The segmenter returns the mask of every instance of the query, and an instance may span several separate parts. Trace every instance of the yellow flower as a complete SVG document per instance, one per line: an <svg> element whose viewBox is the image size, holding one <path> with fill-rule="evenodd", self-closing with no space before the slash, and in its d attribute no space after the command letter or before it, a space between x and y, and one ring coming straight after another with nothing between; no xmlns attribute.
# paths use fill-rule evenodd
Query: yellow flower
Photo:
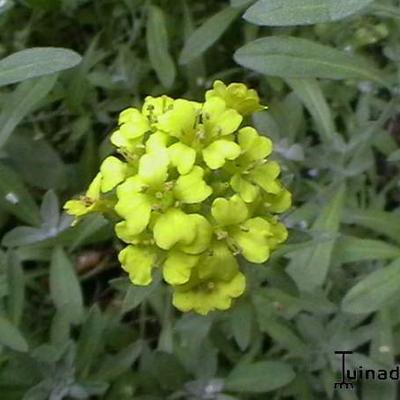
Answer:
<svg viewBox="0 0 400 400"><path fill-rule="evenodd" d="M223 99L230 108L234 109L243 115L247 115L257 111L261 111L267 107L260 105L260 100L257 92L253 89L248 89L243 83L233 83L227 86L222 81L216 80L213 85L213 89L206 92L206 100L216 97Z"/></svg>
<svg viewBox="0 0 400 400"><path fill-rule="evenodd" d="M151 273L156 261L158 253L156 246L147 246L142 244L141 246L136 246L130 245L126 247L120 252L118 257L122 267L129 275L132 282L137 285L144 286L148 285L152 282L152 277Z"/></svg>
<svg viewBox="0 0 400 400"><path fill-rule="evenodd" d="M207 92L205 102L196 102L183 99L173 99L167 96L147 97L141 110L131 107L120 113L118 129L110 136L118 156L111 155L104 160L97 175L84 196L66 203L67 212L78 217L97 211L112 217L116 235L127 245L119 252L118 259L134 285L150 285L155 267L159 268L165 282L173 288L173 304L183 312L193 311L204 315L213 310L225 310L245 291L245 278L239 263L241 255L250 262L260 264L267 261L272 251L287 238L287 231L276 215L288 209L291 204L291 193L279 182L280 166L269 158L272 151L272 141L249 126L243 126L243 116L262 109L256 92L237 82L228 86L217 80L212 90Z"/></svg>
<svg viewBox="0 0 400 400"><path fill-rule="evenodd" d="M196 258L191 262L185 261L177 264L178 268L169 268L176 274L181 274L189 279L183 284L174 286L173 305L182 311L187 312L192 310L200 314L205 315L209 312L215 310L226 310L231 306L232 300L240 296L245 291L245 277L239 270L237 262L226 246L222 244L215 245L196 263ZM171 283L171 276L169 280Z"/></svg>
<svg viewBox="0 0 400 400"><path fill-rule="evenodd" d="M236 111L227 107L226 103L222 99L215 97L206 101L202 106L189 101L180 99L173 102L169 110L158 118L157 128L173 137L180 140L169 147L169 151L171 159L181 174L189 170L194 164L197 154L202 157L207 167L213 170L217 169L223 166L227 160L233 160L238 157L241 151L239 144L235 142L233 134L238 128L242 121L242 116Z"/></svg>
<svg viewBox="0 0 400 400"><path fill-rule="evenodd" d="M224 198L216 198L212 204L211 213L217 224L217 235L219 240L224 240L234 253L241 254L249 261L255 263L264 263L269 257L270 253L277 245L285 240L287 235L285 227L281 224L258 216L253 218L249 218L249 211L244 201L237 195L228 199Z"/></svg>
<svg viewBox="0 0 400 400"><path fill-rule="evenodd" d="M76 217L75 222L76 222L78 218L87 214L97 211L101 208L100 191L101 187L102 177L101 173L99 172L91 183L86 193L78 199L74 200L70 200L65 203L64 208L68 214Z"/></svg>

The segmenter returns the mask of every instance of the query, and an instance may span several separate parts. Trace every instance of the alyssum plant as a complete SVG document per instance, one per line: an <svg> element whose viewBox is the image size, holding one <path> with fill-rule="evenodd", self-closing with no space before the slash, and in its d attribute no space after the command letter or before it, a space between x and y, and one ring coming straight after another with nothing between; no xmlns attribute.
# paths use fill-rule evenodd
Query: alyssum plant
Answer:
<svg viewBox="0 0 400 400"><path fill-rule="evenodd" d="M269 258L270 252L287 239L287 231L275 215L289 209L292 195L279 182L280 167L276 162L268 160L273 145L267 137L260 136L253 127L245 125L246 116L263 108L260 104L258 93L237 82L226 87L221 81L215 81L212 90L207 91L204 103L180 99L174 100L166 96L146 98L142 109L129 108L120 113L118 129L111 135L111 141L119 155L106 157L84 196L66 203L65 210L78 219L91 212L101 212L115 224L116 235L128 245L119 253L119 259L134 285L147 285L152 282L152 268L161 268L164 281L173 288L173 304L182 311L194 311L201 314L217 309L224 310L229 308L233 300L245 291L245 276L240 270L238 258L240 255L252 263L263 263Z"/></svg>

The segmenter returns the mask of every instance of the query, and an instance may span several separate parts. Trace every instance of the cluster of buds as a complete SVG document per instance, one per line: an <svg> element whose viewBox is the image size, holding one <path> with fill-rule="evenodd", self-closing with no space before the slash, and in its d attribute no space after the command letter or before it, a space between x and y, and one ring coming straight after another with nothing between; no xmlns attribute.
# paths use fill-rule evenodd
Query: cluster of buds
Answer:
<svg viewBox="0 0 400 400"><path fill-rule="evenodd" d="M150 285L153 269L159 268L165 281L173 290L173 305L182 311L194 311L203 315L215 309L224 310L230 307L233 299L239 297L245 290L245 276L240 270L239 261L241 257L252 263L264 263L275 248L287 238L287 232L283 224L278 221L277 215L290 207L292 197L279 181L280 168L276 162L268 159L273 146L269 138L262 136L251 126L244 126L244 120L250 114L262 109L257 92L237 83L226 86L220 81L215 81L212 90L207 91L204 103L166 97L147 97L141 110L129 107L120 114L118 129L110 136L117 153L106 158L84 197L66 202L65 209L77 218L92 212L101 212L107 215L113 214L116 234L126 245L119 254L120 263L134 285Z"/></svg>

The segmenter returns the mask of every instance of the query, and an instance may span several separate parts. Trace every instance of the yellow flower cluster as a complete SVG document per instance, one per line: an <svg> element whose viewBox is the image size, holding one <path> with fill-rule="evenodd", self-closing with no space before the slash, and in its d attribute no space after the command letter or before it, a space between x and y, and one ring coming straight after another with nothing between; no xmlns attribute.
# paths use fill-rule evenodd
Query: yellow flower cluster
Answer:
<svg viewBox="0 0 400 400"><path fill-rule="evenodd" d="M153 268L160 268L164 279L173 289L173 304L182 311L194 311L201 314L217 309L224 310L229 308L233 299L241 295L245 289L245 278L239 267L238 258L243 257L251 263L263 263L268 259L271 251L287 238L287 232L276 216L290 207L291 195L278 180L280 169L276 162L268 160L272 147L270 139L260 135L252 126L244 126L243 120L246 115L262 109L256 92L239 83L226 85L217 80L203 103L180 99L174 100L166 96L146 98L142 109L129 108L120 113L118 129L110 137L120 156L110 156L104 160L97 175L84 196L77 200L69 200L65 206L68 213L77 217L93 212L115 213L119 221L115 226L116 235L128 245L119 253L119 261L135 285L151 284Z"/></svg>

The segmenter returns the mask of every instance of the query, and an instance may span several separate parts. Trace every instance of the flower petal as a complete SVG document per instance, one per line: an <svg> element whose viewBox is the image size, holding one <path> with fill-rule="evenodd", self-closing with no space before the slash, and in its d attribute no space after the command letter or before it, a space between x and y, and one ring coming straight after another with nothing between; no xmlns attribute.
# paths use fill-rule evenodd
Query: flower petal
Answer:
<svg viewBox="0 0 400 400"><path fill-rule="evenodd" d="M221 242L216 242L210 249L210 251L205 253L198 266L198 277L203 280L208 279L229 281L236 274L239 269L238 262L226 245Z"/></svg>
<svg viewBox="0 0 400 400"><path fill-rule="evenodd" d="M189 245L194 239L196 234L194 222L189 216L179 209L172 208L167 210L165 214L160 215L156 221L153 228L154 239L157 245L164 250L168 250L177 245Z"/></svg>
<svg viewBox="0 0 400 400"><path fill-rule="evenodd" d="M129 274L129 277L132 282L137 285L145 286L150 284L152 280L151 272L156 260L157 254L156 249L149 247L141 247L129 245L122 250L119 254L118 257L123 269Z"/></svg>
<svg viewBox="0 0 400 400"><path fill-rule="evenodd" d="M213 231L211 225L206 218L201 215L197 214L191 214L187 216L192 220L194 225L195 235L194 239L189 245L181 246L179 247L183 252L191 254L197 254L201 253L206 250L209 246L212 236Z"/></svg>
<svg viewBox="0 0 400 400"><path fill-rule="evenodd" d="M71 215L72 216L79 217L87 214L93 211L93 205L89 205L89 206L84 203L84 201L77 199L73 199L75 200L70 200L66 202L63 208L66 210L67 214Z"/></svg>
<svg viewBox="0 0 400 400"><path fill-rule="evenodd" d="M169 161L168 156L166 150L160 148L159 150L142 156L139 163L139 169L138 174L143 181L147 184L153 187L158 187L166 181L168 174L168 167Z"/></svg>
<svg viewBox="0 0 400 400"><path fill-rule="evenodd" d="M250 127L246 127L239 130L238 137L238 141L243 152L246 158L251 161L260 160L264 159L271 153L272 149L272 143L270 139L266 137L260 136L254 128Z"/></svg>
<svg viewBox="0 0 400 400"><path fill-rule="evenodd" d="M140 137L133 139L131 139L127 138L119 129L115 131L111 134L110 140L111 142L115 147L120 148L132 154L141 154L143 151L143 147L144 147L142 143L143 139L144 138Z"/></svg>
<svg viewBox="0 0 400 400"><path fill-rule="evenodd" d="M152 206L152 198L146 194L129 191L129 186L124 183L117 188L117 193L118 201L115 207L115 211L126 220L130 235L135 235L141 233L148 225L150 218Z"/></svg>
<svg viewBox="0 0 400 400"><path fill-rule="evenodd" d="M233 109L227 109L225 101L217 97L212 97L204 103L202 113L203 121L208 137L216 137L228 135L237 130L241 123L243 118L238 112Z"/></svg>
<svg viewBox="0 0 400 400"><path fill-rule="evenodd" d="M216 309L225 310L231 306L232 299L240 296L243 292L245 288L245 279L238 269L238 265L235 258L228 250L225 245L219 244L193 268L188 282L182 285L174 285L173 305L182 311L188 311L192 310L203 315Z"/></svg>
<svg viewBox="0 0 400 400"><path fill-rule="evenodd" d="M190 143L194 134L194 128L197 116L196 106L190 101L182 99L178 99L173 102L173 108L169 111L159 117L157 127L161 130L170 134L170 135L180 139L184 142Z"/></svg>
<svg viewBox="0 0 400 400"><path fill-rule="evenodd" d="M146 117L138 110L134 108L129 108L123 111L122 111L119 117L120 129L119 127L120 133L128 139L134 139L143 136L146 132L150 130L150 126Z"/></svg>
<svg viewBox="0 0 400 400"><path fill-rule="evenodd" d="M253 182L257 184L268 193L277 194L281 191L281 186L277 179L280 173L280 168L278 163L271 161L263 165L257 167L249 173L249 179Z"/></svg>
<svg viewBox="0 0 400 400"><path fill-rule="evenodd" d="M98 211L100 210L100 206L102 203L100 200L100 190L103 177L101 173L99 172L90 184L86 194L79 199L70 200L65 203L64 208L68 214L76 217L80 217L87 214ZM75 224L77 221L75 219Z"/></svg>
<svg viewBox="0 0 400 400"><path fill-rule="evenodd" d="M222 226L234 225L244 222L248 217L248 211L247 207L245 203L238 195L233 195L230 199L222 198L218 198L214 200L212 205L211 210L212 215L218 224Z"/></svg>
<svg viewBox="0 0 400 400"><path fill-rule="evenodd" d="M258 196L260 191L258 187L254 185L245 179L239 174L235 174L231 179L230 184L233 190L238 193L241 197L246 203L250 203L254 201Z"/></svg>
<svg viewBox="0 0 400 400"><path fill-rule="evenodd" d="M265 205L266 205L268 211L277 213L281 213L285 211L291 207L292 201L292 197L290 192L284 188L282 188L282 190L277 194L276 195L272 194L267 194L266 197L266 201Z"/></svg>
<svg viewBox="0 0 400 400"><path fill-rule="evenodd" d="M230 233L232 237L240 248L243 256L249 261L255 263L263 263L269 258L270 252L270 245L267 239L272 236L271 228L271 224L263 218L256 217L247 221Z"/></svg>
<svg viewBox="0 0 400 400"><path fill-rule="evenodd" d="M212 192L212 188L206 184L206 183L203 179L204 172L202 168L198 166L194 166L191 171L191 172L185 175L181 175L177 180L174 189L174 194L176 198L184 203L190 204L202 202L203 201L210 196Z"/></svg>
<svg viewBox="0 0 400 400"><path fill-rule="evenodd" d="M99 172L90 184L86 193L87 197L93 200L95 200L99 199L100 195L101 184L102 178L102 174Z"/></svg>
<svg viewBox="0 0 400 400"><path fill-rule="evenodd" d="M196 151L192 148L180 142L177 142L168 148L168 152L171 162L178 170L179 174L185 174L189 173L193 166L195 162L196 156Z"/></svg>
<svg viewBox="0 0 400 400"><path fill-rule="evenodd" d="M166 133L161 131L157 131L150 135L150 136L146 142L146 152L149 153L153 153L162 150L166 149L167 146L170 139L170 136Z"/></svg>
<svg viewBox="0 0 400 400"><path fill-rule="evenodd" d="M127 164L123 162L117 158L113 156L108 156L102 163L100 167L100 171L103 177L101 184L101 192L107 192L111 190L125 179L127 171Z"/></svg>
<svg viewBox="0 0 400 400"><path fill-rule="evenodd" d="M172 285L178 285L186 283L189 280L192 268L196 265L199 259L199 256L191 255L186 254L180 251L172 250L169 252L163 267L163 276L166 282Z"/></svg>
<svg viewBox="0 0 400 400"><path fill-rule="evenodd" d="M225 164L226 160L233 160L237 158L241 153L241 149L239 145L234 142L227 140L218 140L213 142L208 146L202 152L204 160L208 167L212 169L216 169L220 168Z"/></svg>
<svg viewBox="0 0 400 400"><path fill-rule="evenodd" d="M166 112L172 107L174 100L166 95L163 95L159 97L146 96L142 109L142 114L148 118L149 118L151 122L156 122L158 117Z"/></svg>
<svg viewBox="0 0 400 400"><path fill-rule="evenodd" d="M136 225L131 230L129 224L125 220L116 224L114 228L117 237L126 243L129 243L134 244L138 237Z"/></svg>
<svg viewBox="0 0 400 400"><path fill-rule="evenodd" d="M288 234L288 232L285 226L276 219L272 219L268 221L271 223L271 235L267 239L271 250L273 250L281 243L282 243L287 240Z"/></svg>

